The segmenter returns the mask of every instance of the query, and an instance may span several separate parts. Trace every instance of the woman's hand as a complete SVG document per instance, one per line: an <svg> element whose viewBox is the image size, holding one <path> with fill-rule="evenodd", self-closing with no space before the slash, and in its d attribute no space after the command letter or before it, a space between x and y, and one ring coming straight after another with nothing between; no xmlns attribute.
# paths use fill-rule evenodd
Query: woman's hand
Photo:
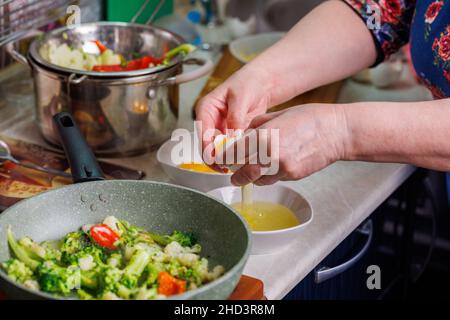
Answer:
<svg viewBox="0 0 450 320"><path fill-rule="evenodd" d="M258 185L269 185L281 180L297 180L308 176L340 159L344 158L349 135L344 112L340 105L312 104L295 107L280 112L261 115L252 120L249 127L256 130L265 129L279 129L279 150L269 150L273 160L279 161L279 169L276 174L268 175L262 175L262 164L246 164L233 174L231 180L234 185L244 185L252 182ZM268 145L272 145L269 140Z"/></svg>
<svg viewBox="0 0 450 320"><path fill-rule="evenodd" d="M218 130L225 134L225 129L246 129L254 117L265 113L268 107L270 107L271 77L267 76L264 70L257 70L250 64L244 67L228 79L221 85L200 100L196 107L196 120L201 121L202 128L199 128L202 139L203 150L208 150L207 146L213 142L214 138L211 134L203 134L208 130ZM215 148L209 148L210 151Z"/></svg>
<svg viewBox="0 0 450 320"><path fill-rule="evenodd" d="M312 89L347 77L373 64L375 60L377 51L371 34L363 20L347 5L341 1L326 1L314 9L291 29L282 39L259 55L216 89L201 100L196 109L197 120L201 120L203 132L207 129L217 129L223 132L226 128L237 129L245 129L253 118L266 112L267 108L283 103L302 93ZM208 157L214 148L208 148L215 137L209 135L205 135L200 132L202 136L204 160L210 163L213 158Z"/></svg>

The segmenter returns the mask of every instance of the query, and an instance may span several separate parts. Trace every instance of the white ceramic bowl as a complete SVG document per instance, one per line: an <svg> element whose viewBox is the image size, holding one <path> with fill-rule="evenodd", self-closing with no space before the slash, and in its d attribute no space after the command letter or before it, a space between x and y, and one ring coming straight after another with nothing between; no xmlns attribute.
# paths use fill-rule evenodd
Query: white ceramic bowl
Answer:
<svg viewBox="0 0 450 320"><path fill-rule="evenodd" d="M252 35L237 39L231 42L229 47L231 53L236 59L245 64L258 54L259 54L282 38L286 34L283 32L272 32L268 33L264 33Z"/></svg>
<svg viewBox="0 0 450 320"><path fill-rule="evenodd" d="M281 250L289 245L304 229L313 219L313 213L312 208L308 201L301 195L297 192L290 188L279 184L268 186L254 186L253 197L253 201L264 201L276 203L283 205L292 210L301 223L297 226L273 231L252 231L252 247L251 254L270 254ZM241 188L237 187L224 187L212 190L207 193L229 205L241 201Z"/></svg>
<svg viewBox="0 0 450 320"><path fill-rule="evenodd" d="M164 171L174 183L201 191L206 192L216 188L232 185L230 180L231 174L211 173L205 173L182 169L177 166L183 162L174 160L171 155L174 148L179 142L168 140L160 147L157 153L157 159ZM191 152L197 154L193 159L201 159L200 151L191 144ZM199 163L202 161L198 160L195 163ZM193 133L190 134L193 140Z"/></svg>

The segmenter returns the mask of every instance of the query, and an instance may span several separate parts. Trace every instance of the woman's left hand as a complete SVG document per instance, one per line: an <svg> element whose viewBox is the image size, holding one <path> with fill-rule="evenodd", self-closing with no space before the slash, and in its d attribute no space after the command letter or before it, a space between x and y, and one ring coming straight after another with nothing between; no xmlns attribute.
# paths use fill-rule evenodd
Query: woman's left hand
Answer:
<svg viewBox="0 0 450 320"><path fill-rule="evenodd" d="M347 127L345 113L340 105L328 104L310 104L291 108L285 111L265 114L254 118L249 127L257 130L266 129L279 129L279 137L278 150L269 150L273 160L279 160L279 169L275 174L263 175L261 164L246 164L234 173L231 180L234 185L244 185L252 182L258 185L269 185L281 180L297 180L308 176L340 159L344 159L349 139L349 134ZM267 145L271 145L269 140Z"/></svg>

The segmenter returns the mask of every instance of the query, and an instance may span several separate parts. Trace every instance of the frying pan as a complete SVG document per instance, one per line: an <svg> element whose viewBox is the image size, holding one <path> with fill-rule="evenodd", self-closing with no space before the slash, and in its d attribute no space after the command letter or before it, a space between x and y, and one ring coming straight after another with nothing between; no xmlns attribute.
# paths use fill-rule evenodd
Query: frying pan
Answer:
<svg viewBox="0 0 450 320"><path fill-rule="evenodd" d="M10 224L17 239L27 235L36 241L61 239L66 233L79 229L82 225L99 223L107 216L112 215L154 232L163 234L170 233L174 230L195 233L202 247L202 255L209 259L211 267L219 264L225 267L226 273L218 279L199 288L173 297L173 299L226 299L235 288L249 254L250 242L250 233L246 224L234 210L225 204L207 195L194 190L169 184L147 181L105 180L96 160L80 133L70 113L59 113L53 118L60 135L71 168L74 184L44 193L20 202L0 214L0 262L6 261L11 257L6 238L7 229ZM65 299L47 293L30 290L10 280L3 270L0 270L0 291L4 292L8 297L16 299Z"/></svg>

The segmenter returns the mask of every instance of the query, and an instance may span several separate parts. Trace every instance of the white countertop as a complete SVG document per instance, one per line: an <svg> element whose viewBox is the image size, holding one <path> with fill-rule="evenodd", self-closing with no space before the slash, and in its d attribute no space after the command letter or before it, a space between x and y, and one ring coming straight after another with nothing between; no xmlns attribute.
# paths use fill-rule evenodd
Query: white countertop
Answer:
<svg viewBox="0 0 450 320"><path fill-rule="evenodd" d="M299 282L350 233L382 203L414 170L413 166L397 164L386 164L355 162L338 162L324 170L300 181L286 183L306 197L313 207L314 219L299 237L283 250L278 253L269 255L251 256L243 273L263 280L265 287L265 294L268 299L281 299ZM340 101L347 102L365 100L421 100L429 98L425 89L412 85L410 74L405 74L405 80L397 89L381 90L351 81L346 82L341 92ZM193 122L191 115L193 103L206 81L206 77L181 86L181 93L179 126L192 130ZM169 181L157 163L155 151L138 157L109 160L108 161L145 171L148 179L160 181ZM36 130L29 120L1 133L31 141L30 130Z"/></svg>

